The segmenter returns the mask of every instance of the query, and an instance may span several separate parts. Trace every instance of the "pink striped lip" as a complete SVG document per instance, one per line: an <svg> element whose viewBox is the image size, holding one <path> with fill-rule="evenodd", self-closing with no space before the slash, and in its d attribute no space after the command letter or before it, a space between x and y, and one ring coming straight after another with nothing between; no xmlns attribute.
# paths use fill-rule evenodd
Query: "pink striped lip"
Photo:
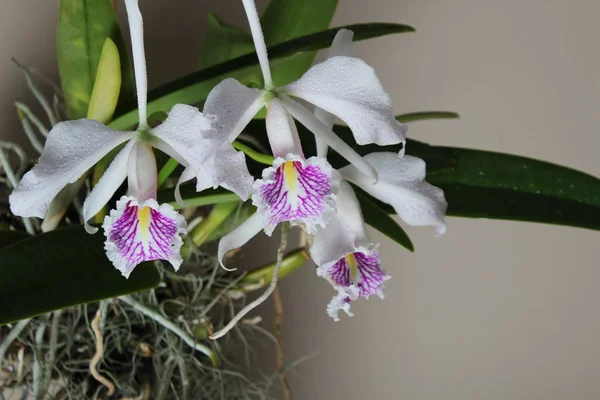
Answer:
<svg viewBox="0 0 600 400"><path fill-rule="evenodd" d="M177 269L182 261L179 253L182 242L180 235L186 233L186 224L184 218L170 206L166 204L160 205L154 199L150 199L140 205L136 199L132 197L123 196L117 203L117 208L106 217L103 226L106 237L105 247L108 257L124 276L128 277L132 270L139 264L145 261L160 260L167 260Z"/></svg>
<svg viewBox="0 0 600 400"><path fill-rule="evenodd" d="M313 157L307 160L289 155L286 160L280 158L276 160L274 166L263 171L263 179L255 182L255 194L253 201L260 211L266 214L266 229L269 234L279 222L289 221L307 224L317 224L321 222L329 203L333 202L333 189L340 183L336 173L324 159Z"/></svg>

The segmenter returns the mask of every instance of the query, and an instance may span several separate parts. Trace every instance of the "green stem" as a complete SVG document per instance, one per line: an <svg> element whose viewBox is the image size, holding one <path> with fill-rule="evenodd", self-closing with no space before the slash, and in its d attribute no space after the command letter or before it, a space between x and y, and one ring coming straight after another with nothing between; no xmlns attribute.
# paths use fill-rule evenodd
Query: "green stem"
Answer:
<svg viewBox="0 0 600 400"><path fill-rule="evenodd" d="M175 210L179 210L183 208L190 207L197 207L221 203L230 202L234 201L239 200L239 196L233 193L221 193L223 194L204 195L200 194L196 197L186 198L183 199L186 204L182 206L175 201L168 201L167 203L174 207Z"/></svg>
<svg viewBox="0 0 600 400"><path fill-rule="evenodd" d="M256 269L245 276L240 282L241 287L239 290L242 292L249 292L261 288L270 284L273 278L275 269L276 269L278 264L275 263ZM277 274L278 279L283 278L300 268L309 258L308 254L305 249L299 249L289 254L283 258L280 268Z"/></svg>
<svg viewBox="0 0 600 400"><path fill-rule="evenodd" d="M40 320L40 324L37 329L35 333L34 363L33 366L33 392L35 400L41 400L42 394L43 372L43 355L42 350L44 334L46 329L46 322Z"/></svg>
<svg viewBox="0 0 600 400"><path fill-rule="evenodd" d="M234 141L232 144L234 148L243 152L249 157L255 161L269 166L273 165L274 160L274 156L264 154L257 151L253 149L248 146L237 141Z"/></svg>
<svg viewBox="0 0 600 400"><path fill-rule="evenodd" d="M169 330L179 337L188 345L194 349L199 351L209 357L214 367L218 367L217 355L209 348L201 343L197 343L195 339L183 330L177 325L168 319L157 311L153 310L138 302L129 296L121 296L119 299L141 313L153 319L165 328Z"/></svg>
<svg viewBox="0 0 600 400"><path fill-rule="evenodd" d="M0 370L2 367L5 353L9 348L12 343L24 329L29 323L32 319L25 319L20 321L16 324L14 326L4 339L0 344Z"/></svg>
<svg viewBox="0 0 600 400"><path fill-rule="evenodd" d="M158 185L160 188L175 170L179 164L175 159L171 158L170 158L161 169L158 175Z"/></svg>
<svg viewBox="0 0 600 400"><path fill-rule="evenodd" d="M207 217L190 233L193 243L197 246L201 246L211 234L237 209L240 203L239 201L234 201L230 202L224 202L215 205Z"/></svg>
<svg viewBox="0 0 600 400"><path fill-rule="evenodd" d="M4 153L4 149L0 148L0 165L4 171L10 184L11 184L12 188L16 187L18 183L18 180L14 172L8 159ZM30 218L22 218L23 223L26 230L30 235L35 235L35 231L31 222Z"/></svg>

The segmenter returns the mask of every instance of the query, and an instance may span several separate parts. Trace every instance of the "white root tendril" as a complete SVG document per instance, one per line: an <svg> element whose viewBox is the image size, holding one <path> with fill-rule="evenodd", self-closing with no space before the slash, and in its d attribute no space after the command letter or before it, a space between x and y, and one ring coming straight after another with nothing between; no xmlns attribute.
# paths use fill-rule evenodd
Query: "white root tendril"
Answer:
<svg viewBox="0 0 600 400"><path fill-rule="evenodd" d="M277 285L279 269L281 268L284 253L287 246L287 237L289 229L289 224L285 223L282 227L281 243L278 249L276 266L275 266L271 283L262 295L242 309L224 328L216 332L208 338L214 340L219 339L229 332L235 325L245 317L248 313L268 299L275 289Z"/></svg>

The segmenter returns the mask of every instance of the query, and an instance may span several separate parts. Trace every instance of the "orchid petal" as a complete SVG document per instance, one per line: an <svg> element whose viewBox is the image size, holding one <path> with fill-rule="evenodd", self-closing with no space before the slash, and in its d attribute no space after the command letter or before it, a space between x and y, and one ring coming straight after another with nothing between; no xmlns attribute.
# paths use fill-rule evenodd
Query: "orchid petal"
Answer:
<svg viewBox="0 0 600 400"><path fill-rule="evenodd" d="M187 206L187 205L181 196L180 189L180 185L196 177L196 173L197 169L190 167L186 167L182 173L175 187L175 192L174 190L175 198L176 202L183 207Z"/></svg>
<svg viewBox="0 0 600 400"><path fill-rule="evenodd" d="M257 10L256 5L254 0L241 0L245 9L254 43L262 72L266 88L273 86L271 72L269 64L265 40Z"/></svg>
<svg viewBox="0 0 600 400"><path fill-rule="evenodd" d="M303 156L302 148L295 123L287 111L282 102L278 99L274 98L269 103L267 107L266 118L266 128L269 140L274 157L284 157L288 154L294 154L299 156Z"/></svg>
<svg viewBox="0 0 600 400"><path fill-rule="evenodd" d="M62 122L55 125L49 134L43 151L36 165L27 173L23 177L10 196L10 204L13 214L24 217L36 217L43 218L53 198L68 184L74 182L114 148L132 137L133 132L122 132L111 129L96 121L81 119L74 121Z"/></svg>
<svg viewBox="0 0 600 400"><path fill-rule="evenodd" d="M325 277L335 288L348 288L355 285L359 290L358 295L361 297L368 297L374 293L383 299L383 282L391 278L389 275L385 274L380 265L379 255L375 245L371 245L368 247L359 246L356 251L345 256L326 268L321 267L317 269L317 275Z"/></svg>
<svg viewBox="0 0 600 400"><path fill-rule="evenodd" d="M290 114L318 137L324 141L337 152L375 181L377 180L377 173L373 167L369 164L353 149L341 139L330 129L329 129L307 109L299 103L284 95L280 94L280 99L282 100Z"/></svg>
<svg viewBox="0 0 600 400"><path fill-rule="evenodd" d="M318 269L317 274L326 278L334 287L339 292L329 304L327 308L327 312L335 321L339 321L338 314L338 310L344 310L349 316L353 316L350 310L350 303L360 297L370 298L369 296L374 294L383 299L384 282L391 278L381 268L378 252L373 245L368 248L358 248L355 252L348 255L326 269Z"/></svg>
<svg viewBox="0 0 600 400"><path fill-rule="evenodd" d="M339 29L335 36L331 46L327 54L327 59L340 56L344 56L351 57L351 52L350 48L353 42L354 32L350 30L346 29Z"/></svg>
<svg viewBox="0 0 600 400"><path fill-rule="evenodd" d="M213 126L216 130L219 139L224 143L227 139L231 142L236 139L242 131L256 114L263 108L266 103L263 91L256 89L247 87L232 78L227 78L214 87L209 94L206 100L203 111L205 116L213 119ZM212 153L208 152L207 156Z"/></svg>
<svg viewBox="0 0 600 400"><path fill-rule="evenodd" d="M353 38L354 32L346 29L339 29L327 54L327 58L330 58L338 56L351 56L350 48ZM315 115L328 129L332 129L334 125L335 119L334 115L316 106ZM328 150L328 146L321 138L315 137L318 158L319 157L326 157Z"/></svg>
<svg viewBox="0 0 600 400"><path fill-rule="evenodd" d="M223 237L220 241L218 247L218 259L222 267L226 269L223 263L224 256L231 250L236 249L242 246L259 233L264 227L264 217L259 213L255 213L235 229Z"/></svg>
<svg viewBox="0 0 600 400"><path fill-rule="evenodd" d="M312 157L307 160L297 156L290 154L285 158L276 158L272 167L263 170L262 179L256 180L253 186L254 193L252 198L253 204L257 206L259 214L264 215L266 220L265 231L269 236L279 222L290 221L296 224L302 224L308 232L313 232L326 225L326 216L330 210L335 209L335 194L339 186L340 176L325 159Z"/></svg>
<svg viewBox="0 0 600 400"><path fill-rule="evenodd" d="M334 125L335 120L335 116L316 106L314 113L315 117L321 121L328 129L332 129ZM324 140L319 137L315 136L316 149L316 153L318 157L326 157L328 152L328 144Z"/></svg>
<svg viewBox="0 0 600 400"><path fill-rule="evenodd" d="M193 150L194 146L203 141L214 142L209 138L214 131L211 125L211 119L206 117L195 107L182 104L176 104L170 111L166 120L151 131L154 137L159 139L152 145L175 159L181 164L185 166L197 164L198 160L197 154Z"/></svg>
<svg viewBox="0 0 600 400"><path fill-rule="evenodd" d="M248 170L244 153L240 151L236 151L230 144L225 143L217 152L213 157L209 159L201 166L199 166L196 175L197 181L197 185L196 189L198 192L211 187L215 188L219 186L223 187L235 193L244 201L248 200L254 179L250 174Z"/></svg>
<svg viewBox="0 0 600 400"><path fill-rule="evenodd" d="M358 185L368 193L382 201L392 205L399 216L410 225L419 226L431 225L436 226L437 234L443 234L446 230L446 224L444 220L447 204L442 190L424 181L425 175L425 162L418 158L410 156L398 157L396 153L382 152L368 154L364 157L377 171L379 175L379 181L373 184L369 177L359 171L356 167L349 165L341 169L342 176Z"/></svg>
<svg viewBox="0 0 600 400"><path fill-rule="evenodd" d="M354 252L356 248L355 241L355 237L350 230L347 224L336 214L332 212L328 217L328 221L323 230L317 232L313 237L312 245L310 249L310 254L312 259L319 268L326 268L335 263L345 256ZM341 201L338 196L338 203Z"/></svg>
<svg viewBox="0 0 600 400"><path fill-rule="evenodd" d="M327 268L349 254L353 253L357 250L358 246L368 246L370 245L363 219L360 204L350 184L343 180L340 184L336 200L337 212L331 214L325 227L314 235L313 241L310 251L313 260L319 268Z"/></svg>
<svg viewBox="0 0 600 400"><path fill-rule="evenodd" d="M108 202L127 177L128 168L127 167L131 151L136 144L135 140L131 140L125 146L115 157L83 204L83 218L86 231L91 234L96 233L98 229L89 225L88 221L101 210Z"/></svg>
<svg viewBox="0 0 600 400"><path fill-rule="evenodd" d="M143 19L138 4L138 0L125 0L131 38L133 59L137 95L139 118L139 124L142 129L147 128L147 76L143 35Z"/></svg>
<svg viewBox="0 0 600 400"><path fill-rule="evenodd" d="M127 168L128 182L128 194L136 198L139 202L143 203L148 199L152 198L156 199L158 183L157 180L157 166L155 157L151 146L147 143L142 141L138 141L131 151Z"/></svg>
<svg viewBox="0 0 600 400"><path fill-rule="evenodd" d="M394 117L390 97L382 86L373 69L363 61L357 58L338 56L329 59L312 67L298 80L284 87L282 91L289 95L303 99L335 115L345 122L351 129L358 144L363 145L373 143L380 145L387 145L404 143L407 126L398 122Z"/></svg>
<svg viewBox="0 0 600 400"><path fill-rule="evenodd" d="M366 245L369 241L360 204L352 187L348 182L342 181L338 190L337 207L337 212L341 219L347 224L350 231L355 237L356 243L360 245Z"/></svg>
<svg viewBox="0 0 600 400"><path fill-rule="evenodd" d="M344 311L349 317L353 317L354 315L350 310L350 303L358 298L358 287L353 286L345 290L338 287L338 294L334 296L330 302L327 307L327 314L337 322L340 320L338 315L340 311Z"/></svg>
<svg viewBox="0 0 600 400"><path fill-rule="evenodd" d="M128 277L134 268L143 261L166 260L177 270L183 261L180 252L183 241L180 235L186 234L186 220L168 204L159 205L153 198L141 203L136 198L129 196L123 196L117 203L116 210L112 210L109 216L106 216L103 225L104 232L106 237L105 248L109 259L124 276Z"/></svg>

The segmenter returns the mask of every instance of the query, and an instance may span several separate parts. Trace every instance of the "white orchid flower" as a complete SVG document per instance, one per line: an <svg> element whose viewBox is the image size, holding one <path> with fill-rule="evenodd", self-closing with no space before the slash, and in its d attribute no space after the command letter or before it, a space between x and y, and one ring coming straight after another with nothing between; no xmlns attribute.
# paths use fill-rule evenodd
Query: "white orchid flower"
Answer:
<svg viewBox="0 0 600 400"><path fill-rule="evenodd" d="M104 207L124 181L128 178L128 194L118 201L116 207L104 220L103 227L106 238L105 247L108 257L124 276L128 277L136 265L144 261L161 259L170 262L177 271L182 261L179 251L183 241L179 235L186 233L186 220L169 205L157 203L157 166L152 147L163 151L183 165L198 170L209 167L199 164L191 148L205 137L215 133L210 121L197 108L180 104L173 107L164 123L155 128L149 128L147 121L147 82L143 38L143 23L137 0L125 0L131 35L139 115L139 125L136 131L128 132L116 131L96 121L84 119L57 123L49 134L42 154L34 168L26 174L10 196L11 209L14 214L24 217L44 217L50 203L63 187L75 181L118 145L125 144L85 201L83 208L83 216L88 233L95 233L98 229L88 225L88 221ZM243 198L248 197L252 180L246 168L244 155L230 148L221 150L238 169L238 174L219 174L215 169L207 171L207 176L214 177L219 176L219 184L240 189L236 193Z"/></svg>
<svg viewBox="0 0 600 400"><path fill-rule="evenodd" d="M329 219L328 225L312 237L311 256L317 266L317 274L330 282L337 292L327 307L328 314L337 322L340 309L344 311L351 317L350 303L360 297L368 297L374 294L383 299L383 283L391 277L382 270L376 244L372 243L368 237L360 206L355 193L348 181L353 182L374 197L393 206L397 214L410 225L434 225L438 234L443 234L446 229L444 217L447 206L442 190L425 182L425 164L423 160L410 156L398 157L396 153L384 152L367 154L364 158L377 172L379 180L375 183L365 174L353 165L349 165L339 170L343 178L337 194L337 210ZM349 54L353 34L349 31L339 31L335 38L328 56L345 55ZM334 116L323 109L317 108L314 114L331 129L334 123ZM327 143L317 142L318 155L325 156L328 150Z"/></svg>
<svg viewBox="0 0 600 400"><path fill-rule="evenodd" d="M369 241L356 195L349 182L353 183L374 197L392 206L398 216L411 226L435 226L438 236L446 232L446 225L444 218L447 204L442 190L424 181L425 175L425 164L423 160L410 156L398 157L396 153L386 152L375 152L367 155L363 158L375 168L379 175L379 180L375 183L365 174L351 164L338 170L343 178L338 192L336 214L330 218L327 227L315 234L310 252L313 260L318 265L317 274L326 278L338 292L328 306L328 314L337 321L339 309L343 310L351 316L349 309L351 301L374 294L383 298L383 282L389 278L381 268L377 251L377 246Z"/></svg>
<svg viewBox="0 0 600 400"><path fill-rule="evenodd" d="M221 239L219 246L219 260L227 251L241 246L263 229L269 236L277 224L284 221L300 224L309 232L314 232L325 227L328 210L335 209L335 195L339 182L339 175L322 156L305 159L293 117L307 127L320 140L329 145L374 181L378 180L376 171L316 116L293 98L302 99L320 107L337 116L347 123L359 144L377 143L381 145L404 143L406 127L393 118L390 98L383 88L372 68L358 58L336 56L312 67L299 80L280 88L275 87L272 80L265 43L254 0L242 0L247 14L265 85L263 90L248 88L233 79L226 79L214 88L208 97L204 109L204 113L215 117L222 140L231 142L236 138L259 110L266 106L266 129L275 160L273 166L264 170L262 178L254 183L252 199L259 211L235 230ZM205 149L205 154L201 157L210 157L210 150Z"/></svg>

